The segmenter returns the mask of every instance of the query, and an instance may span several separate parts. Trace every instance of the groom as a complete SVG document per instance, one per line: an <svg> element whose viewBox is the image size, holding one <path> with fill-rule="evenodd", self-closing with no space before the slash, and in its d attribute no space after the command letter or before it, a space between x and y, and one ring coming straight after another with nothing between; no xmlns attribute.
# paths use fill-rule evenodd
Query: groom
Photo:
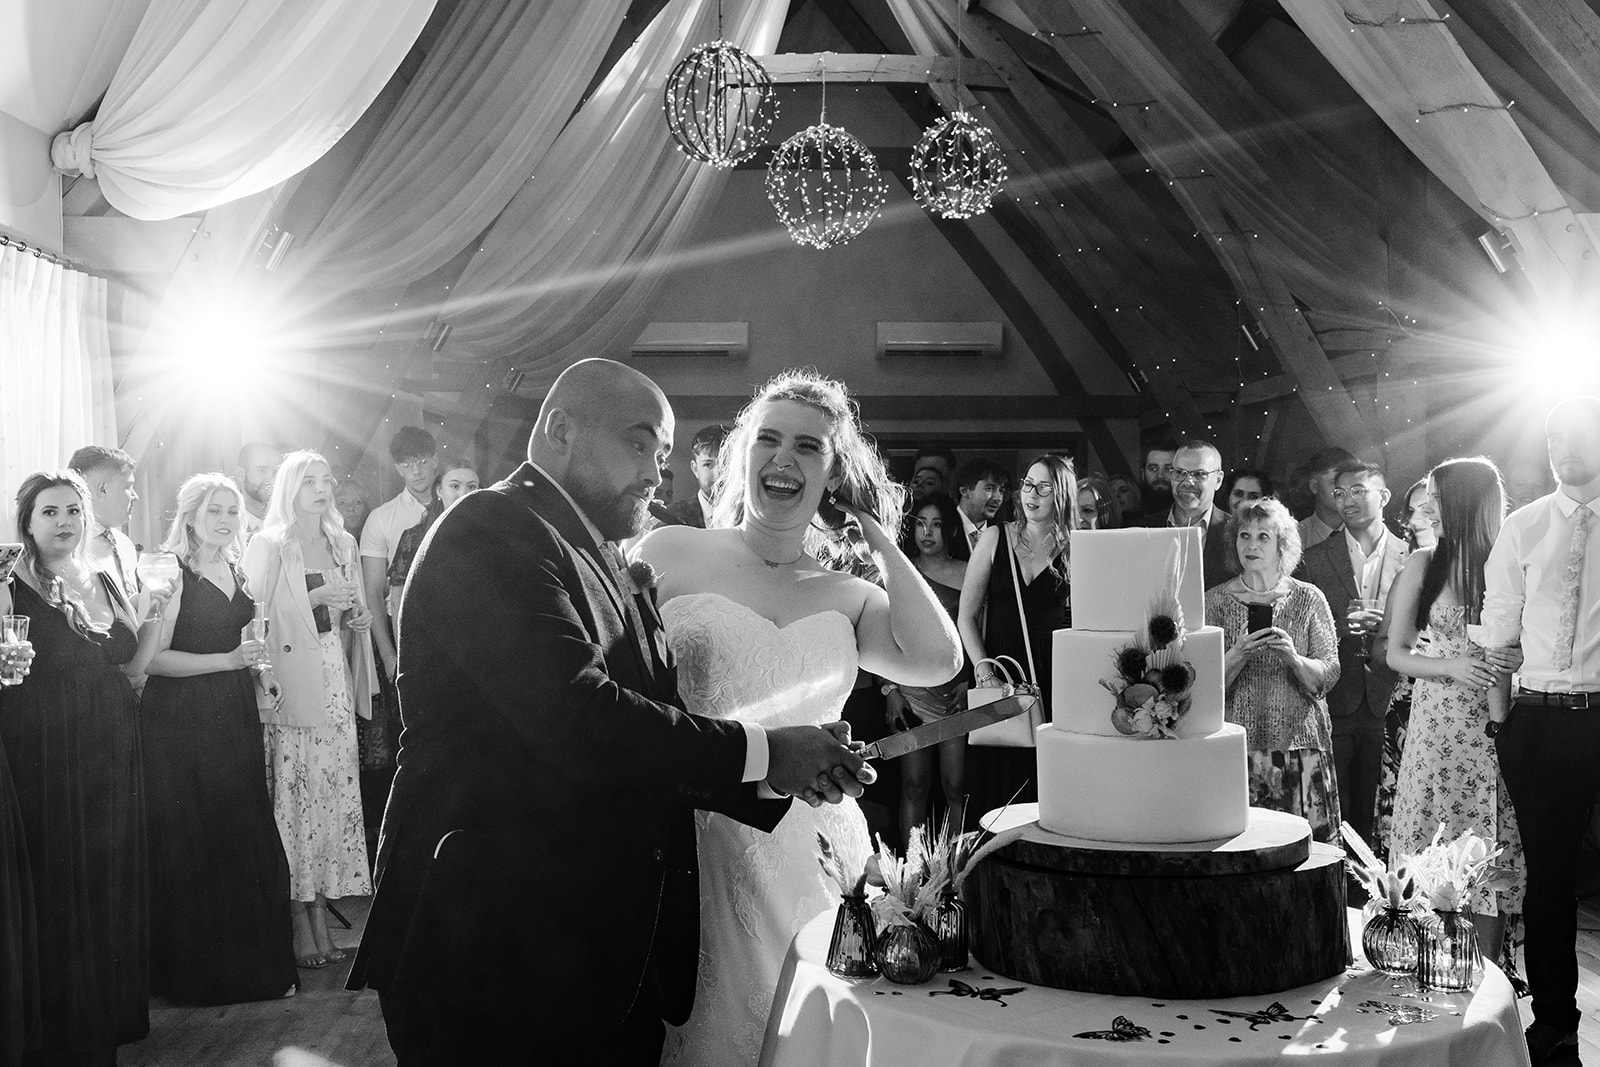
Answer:
<svg viewBox="0 0 1600 1067"><path fill-rule="evenodd" d="M793 795L815 805L859 794L872 772L830 732L809 726L773 729L686 714L678 706L673 668L652 598L621 569L612 542L640 533L674 429L666 397L648 378L616 362L586 359L562 372L543 402L524 463L508 480L464 498L434 525L417 554L400 609L399 691L405 728L378 855L376 896L349 986L377 988L399 1067L417 1064L518 1063L578 1051L585 1063L656 1064L664 1035L663 1021L682 1022L692 1005L698 956L698 881L692 808L716 810L768 831L782 818Z"/></svg>

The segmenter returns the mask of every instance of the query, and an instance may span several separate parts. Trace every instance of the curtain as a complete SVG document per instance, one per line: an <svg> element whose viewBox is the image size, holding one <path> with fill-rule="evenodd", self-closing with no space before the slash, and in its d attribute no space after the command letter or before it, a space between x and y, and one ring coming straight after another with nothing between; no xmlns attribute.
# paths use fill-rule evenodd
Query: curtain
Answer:
<svg viewBox="0 0 1600 1067"><path fill-rule="evenodd" d="M163 219L200 211L274 186L313 163L355 122L396 69L425 24L435 0L152 0L113 78L95 119L56 136L51 155L58 170L97 178L110 205L135 219Z"/></svg>
<svg viewBox="0 0 1600 1067"><path fill-rule="evenodd" d="M111 380L106 281L9 246L0 246L0 495L6 502L0 509L0 538L13 541L11 498L23 478L36 470L63 467L73 451L84 444L118 444Z"/></svg>
<svg viewBox="0 0 1600 1067"><path fill-rule="evenodd" d="M534 169L577 106L629 5L628 0L585 0L580 4L550 4L525 0L504 4L460 4L379 135L305 245L301 269L311 272L319 288L372 290L409 284L446 263L484 231Z"/></svg>
<svg viewBox="0 0 1600 1067"><path fill-rule="evenodd" d="M666 75L689 49L714 37L717 23L717 0L672 0L558 137L486 235L440 316L455 327L453 342L480 358L512 358L535 377L548 380L570 361L607 350L636 320L668 263L719 196L728 173L690 161L674 144L662 116L661 99ZM735 0L722 4L726 38L756 55L773 51L788 9L788 0Z"/></svg>

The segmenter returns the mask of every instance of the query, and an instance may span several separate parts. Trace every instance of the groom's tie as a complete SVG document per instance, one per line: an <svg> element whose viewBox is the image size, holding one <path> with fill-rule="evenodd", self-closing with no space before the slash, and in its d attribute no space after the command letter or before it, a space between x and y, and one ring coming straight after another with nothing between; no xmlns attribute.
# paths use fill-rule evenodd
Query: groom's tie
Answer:
<svg viewBox="0 0 1600 1067"><path fill-rule="evenodd" d="M1554 649L1553 664L1557 670L1565 671L1572 667L1580 593L1589 529L1594 514L1587 505L1580 504L1573 514L1574 524L1564 576L1564 592Z"/></svg>

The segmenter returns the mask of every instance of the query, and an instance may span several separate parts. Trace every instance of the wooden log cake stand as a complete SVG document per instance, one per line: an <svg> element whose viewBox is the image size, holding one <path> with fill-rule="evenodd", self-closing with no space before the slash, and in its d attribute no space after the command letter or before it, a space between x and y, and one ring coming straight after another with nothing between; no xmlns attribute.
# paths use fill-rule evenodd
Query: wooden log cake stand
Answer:
<svg viewBox="0 0 1600 1067"><path fill-rule="evenodd" d="M1273 993L1326 979L1346 967L1349 958L1343 854L1337 848L1311 841L1308 823L1296 816L1252 807L1247 831L1232 840L1172 845L1124 845L1062 837L1039 827L1036 805L1020 805L984 816L983 825L997 832L1022 825L1023 837L980 861L964 884L973 956L996 974L1051 987L1112 995L1184 999L1225 998Z"/></svg>

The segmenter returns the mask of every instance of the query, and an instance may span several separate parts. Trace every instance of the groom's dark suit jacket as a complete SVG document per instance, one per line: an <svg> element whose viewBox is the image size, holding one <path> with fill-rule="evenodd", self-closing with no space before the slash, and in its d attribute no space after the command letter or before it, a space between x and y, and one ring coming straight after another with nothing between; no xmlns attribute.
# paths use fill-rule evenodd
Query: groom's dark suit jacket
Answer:
<svg viewBox="0 0 1600 1067"><path fill-rule="evenodd" d="M777 824L789 802L757 801L754 785L740 785L747 743L738 723L692 716L679 709L674 676L652 599L620 589L575 510L547 478L526 463L507 480L463 499L432 526L415 560L401 606L398 685L404 729L378 855L376 895L350 983L519 1013L535 1035L547 1026L571 1033L619 1024L641 995L671 1023L686 1019L693 997L698 951L698 889L693 808L723 811L765 830Z"/></svg>

